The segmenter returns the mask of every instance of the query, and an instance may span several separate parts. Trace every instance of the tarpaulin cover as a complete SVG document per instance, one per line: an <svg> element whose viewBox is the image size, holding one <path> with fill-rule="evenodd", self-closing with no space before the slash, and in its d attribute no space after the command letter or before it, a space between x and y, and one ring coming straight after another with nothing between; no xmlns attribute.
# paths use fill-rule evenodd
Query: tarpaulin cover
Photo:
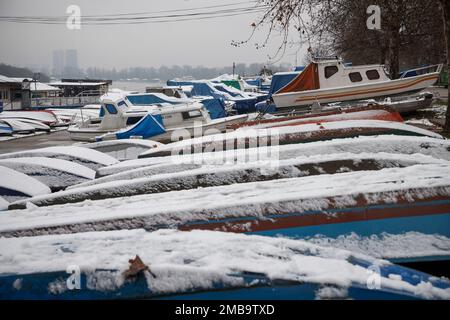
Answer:
<svg viewBox="0 0 450 320"><path fill-rule="evenodd" d="M288 84L276 93L283 93L294 92L319 89L320 88L319 81L317 63L312 63L304 70L294 79Z"/></svg>
<svg viewBox="0 0 450 320"><path fill-rule="evenodd" d="M167 132L162 124L162 115L154 115L148 114L144 117L132 127L128 130L116 133L116 139L128 139L133 136L141 136L145 139Z"/></svg>
<svg viewBox="0 0 450 320"><path fill-rule="evenodd" d="M227 115L225 108L225 104L222 99L210 98L205 99L201 100L201 102L209 112L211 119L216 119L226 117Z"/></svg>
<svg viewBox="0 0 450 320"><path fill-rule="evenodd" d="M301 73L299 72L284 72L282 73L276 73L272 78L271 85L269 91L269 97L270 97L279 90L286 86L289 83L296 77Z"/></svg>

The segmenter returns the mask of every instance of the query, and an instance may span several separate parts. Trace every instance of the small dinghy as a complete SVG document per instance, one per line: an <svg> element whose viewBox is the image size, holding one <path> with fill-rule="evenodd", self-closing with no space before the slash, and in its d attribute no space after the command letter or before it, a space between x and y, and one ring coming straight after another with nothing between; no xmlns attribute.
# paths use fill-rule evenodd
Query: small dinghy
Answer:
<svg viewBox="0 0 450 320"><path fill-rule="evenodd" d="M34 127L35 131L42 131L49 132L51 131L51 127L39 121L35 120L20 118L10 118L6 119L9 121L11 120L15 120L25 124L32 125L30 126Z"/></svg>
<svg viewBox="0 0 450 320"><path fill-rule="evenodd" d="M118 163L118 160L110 156L95 150L74 146L61 146L57 147L50 147L17 152L2 154L0 154L0 159L5 159L29 157L44 157L53 158L71 161L85 166L94 170L104 166L106 166Z"/></svg>
<svg viewBox="0 0 450 320"><path fill-rule="evenodd" d="M0 123L3 123L9 126L14 134L31 133L32 133L36 131L36 127L33 125L19 120L14 118L3 118L5 119L0 119Z"/></svg>
<svg viewBox="0 0 450 320"><path fill-rule="evenodd" d="M4 122L0 121L0 136L9 136L13 134L13 130L10 125Z"/></svg>
<svg viewBox="0 0 450 320"><path fill-rule="evenodd" d="M0 165L18 171L35 178L49 187L54 192L67 188L69 186L88 181L95 178L95 171L77 163L59 159L43 157L20 157L22 158L0 159Z"/></svg>
<svg viewBox="0 0 450 320"><path fill-rule="evenodd" d="M0 239L0 299L103 299L231 299L235 300L288 299L303 300L326 299L450 299L450 281L357 253L314 245L304 241L204 231L183 232L166 230L151 233L138 228L138 230L83 233L68 235Z"/></svg>
<svg viewBox="0 0 450 320"><path fill-rule="evenodd" d="M22 199L30 198L30 197L38 195L51 193L50 188L38 180L15 170L13 170L4 166L0 165L0 196L2 199L2 206L5 205L4 201L11 202Z"/></svg>
<svg viewBox="0 0 450 320"><path fill-rule="evenodd" d="M25 119L32 120L40 122L49 126L56 124L58 120L54 113L50 111L46 110L40 111L4 111L0 113L0 119Z"/></svg>

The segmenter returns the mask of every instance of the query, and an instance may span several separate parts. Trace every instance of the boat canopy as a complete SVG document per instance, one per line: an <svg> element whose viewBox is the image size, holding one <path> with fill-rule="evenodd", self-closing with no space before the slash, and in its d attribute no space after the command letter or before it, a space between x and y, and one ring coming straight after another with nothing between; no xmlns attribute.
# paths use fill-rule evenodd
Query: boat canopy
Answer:
<svg viewBox="0 0 450 320"><path fill-rule="evenodd" d="M310 90L315 90L320 88L319 78L318 71L318 67L316 63L311 63L300 73L289 83L276 93L283 93L303 91Z"/></svg>

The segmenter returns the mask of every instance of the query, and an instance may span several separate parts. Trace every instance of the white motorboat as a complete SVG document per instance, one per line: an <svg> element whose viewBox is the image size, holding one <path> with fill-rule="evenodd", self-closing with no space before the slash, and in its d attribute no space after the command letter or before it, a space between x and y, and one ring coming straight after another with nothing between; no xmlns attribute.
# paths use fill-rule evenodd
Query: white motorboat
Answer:
<svg viewBox="0 0 450 320"><path fill-rule="evenodd" d="M111 94L101 97L103 118L88 119L79 124L71 126L68 129L71 139L79 141L90 141L88 142L107 140L137 138L149 139L160 142L168 142L174 139L187 138L217 133L225 131L228 125L240 123L247 120L248 115L241 115L216 119L212 119L206 109L202 104L197 102L178 105L162 104L158 104L147 106L133 106L124 95Z"/></svg>
<svg viewBox="0 0 450 320"><path fill-rule="evenodd" d="M346 66L342 60L338 59L330 60L314 61L308 67L285 86L275 93L272 97L278 109L289 108L305 108L316 103L324 104L336 102L360 100L400 95L420 91L434 84L438 79L442 68L442 64L406 71L399 79L391 80L383 65Z"/></svg>

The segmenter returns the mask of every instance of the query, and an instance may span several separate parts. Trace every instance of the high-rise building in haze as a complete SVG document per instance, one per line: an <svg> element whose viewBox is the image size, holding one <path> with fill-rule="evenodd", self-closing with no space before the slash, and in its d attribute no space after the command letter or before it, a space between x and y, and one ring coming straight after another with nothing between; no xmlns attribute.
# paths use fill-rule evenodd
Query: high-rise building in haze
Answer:
<svg viewBox="0 0 450 320"><path fill-rule="evenodd" d="M53 67L52 72L54 76L62 77L63 76L69 77L78 75L79 72L77 54L77 49L71 49L63 50L59 49L53 51Z"/></svg>
<svg viewBox="0 0 450 320"><path fill-rule="evenodd" d="M53 50L53 66L52 73L57 76L61 76L64 69L64 51L62 50Z"/></svg>
<svg viewBox="0 0 450 320"><path fill-rule="evenodd" d="M75 49L69 49L65 51L65 67L67 68L74 69L78 69L77 52L77 50Z"/></svg>

